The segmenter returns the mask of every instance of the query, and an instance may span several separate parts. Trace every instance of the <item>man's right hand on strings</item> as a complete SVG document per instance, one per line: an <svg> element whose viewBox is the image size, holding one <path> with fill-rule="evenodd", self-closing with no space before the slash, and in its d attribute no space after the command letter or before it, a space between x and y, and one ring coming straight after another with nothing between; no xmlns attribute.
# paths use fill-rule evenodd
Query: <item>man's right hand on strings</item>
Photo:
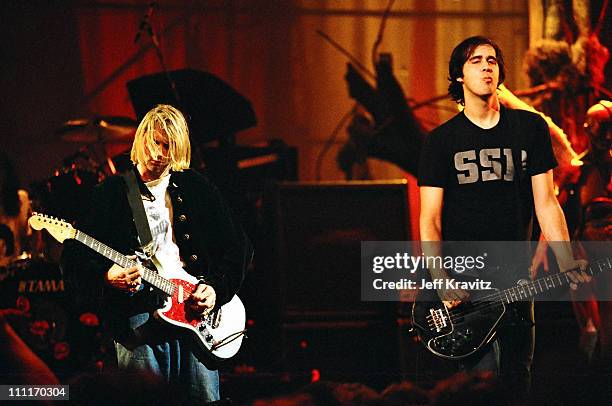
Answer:
<svg viewBox="0 0 612 406"><path fill-rule="evenodd" d="M469 300L469 293L462 289L451 289L441 288L437 289L438 295L445 306L449 309L458 306L461 302Z"/></svg>

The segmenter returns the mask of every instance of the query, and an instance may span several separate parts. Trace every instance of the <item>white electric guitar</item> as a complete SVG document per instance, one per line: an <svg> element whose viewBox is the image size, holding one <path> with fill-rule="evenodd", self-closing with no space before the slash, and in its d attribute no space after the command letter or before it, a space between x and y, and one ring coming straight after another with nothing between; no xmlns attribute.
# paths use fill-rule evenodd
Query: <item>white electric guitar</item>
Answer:
<svg viewBox="0 0 612 406"><path fill-rule="evenodd" d="M33 213L29 220L30 226L36 230L46 229L53 237L61 243L66 239L74 239L83 244L117 264L125 268L140 266L143 271L142 279L162 292L167 296L164 307L155 311L155 316L172 325L191 331L204 351L214 359L219 360L231 358L239 351L245 333L246 315L244 305L235 294L228 303L202 317L196 317L185 306L187 300L195 289L198 282L196 278L181 268L172 270L164 269L164 278L157 272L147 268L81 231L76 229L69 223L38 213Z"/></svg>

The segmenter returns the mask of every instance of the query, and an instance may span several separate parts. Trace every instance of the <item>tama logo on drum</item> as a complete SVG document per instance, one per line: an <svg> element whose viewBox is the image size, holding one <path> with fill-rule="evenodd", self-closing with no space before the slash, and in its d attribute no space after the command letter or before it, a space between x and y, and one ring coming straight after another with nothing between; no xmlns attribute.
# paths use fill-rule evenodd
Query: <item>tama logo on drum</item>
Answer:
<svg viewBox="0 0 612 406"><path fill-rule="evenodd" d="M63 292L65 289L63 280L25 280L19 282L18 287L18 293L32 293Z"/></svg>

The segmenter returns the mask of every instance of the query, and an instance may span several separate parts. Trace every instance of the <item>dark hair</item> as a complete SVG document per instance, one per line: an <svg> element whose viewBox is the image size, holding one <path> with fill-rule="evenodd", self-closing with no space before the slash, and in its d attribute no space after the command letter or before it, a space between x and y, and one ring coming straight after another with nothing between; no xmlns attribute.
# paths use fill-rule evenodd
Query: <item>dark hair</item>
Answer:
<svg viewBox="0 0 612 406"><path fill-rule="evenodd" d="M494 48L499 69L499 84L503 83L505 76L505 66L502 52L499 46L490 39L482 36L474 36L464 40L453 49L449 63L449 85L448 90L449 94L453 100L464 105L464 96L462 83L456 80L463 77L463 66L477 47L481 45L489 45Z"/></svg>
<svg viewBox="0 0 612 406"><path fill-rule="evenodd" d="M6 251L6 255L11 257L14 253L14 239L13 234L11 230L8 226L4 224L0 224L0 240L4 240L5 241Z"/></svg>

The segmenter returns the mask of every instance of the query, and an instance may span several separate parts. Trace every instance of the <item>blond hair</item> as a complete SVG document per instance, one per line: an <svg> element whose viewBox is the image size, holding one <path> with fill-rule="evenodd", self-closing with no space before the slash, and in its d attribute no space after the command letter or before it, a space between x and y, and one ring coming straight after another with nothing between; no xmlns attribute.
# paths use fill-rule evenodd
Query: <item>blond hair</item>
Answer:
<svg viewBox="0 0 612 406"><path fill-rule="evenodd" d="M174 107L170 105L161 104L156 106L148 112L141 121L136 131L135 138L132 147L130 157L132 162L136 165L140 163L144 164L149 156L155 156L157 152L158 148L154 138L155 131L164 131L168 138L168 142L169 166L171 170L181 171L190 167L191 150L188 126L182 113Z"/></svg>

